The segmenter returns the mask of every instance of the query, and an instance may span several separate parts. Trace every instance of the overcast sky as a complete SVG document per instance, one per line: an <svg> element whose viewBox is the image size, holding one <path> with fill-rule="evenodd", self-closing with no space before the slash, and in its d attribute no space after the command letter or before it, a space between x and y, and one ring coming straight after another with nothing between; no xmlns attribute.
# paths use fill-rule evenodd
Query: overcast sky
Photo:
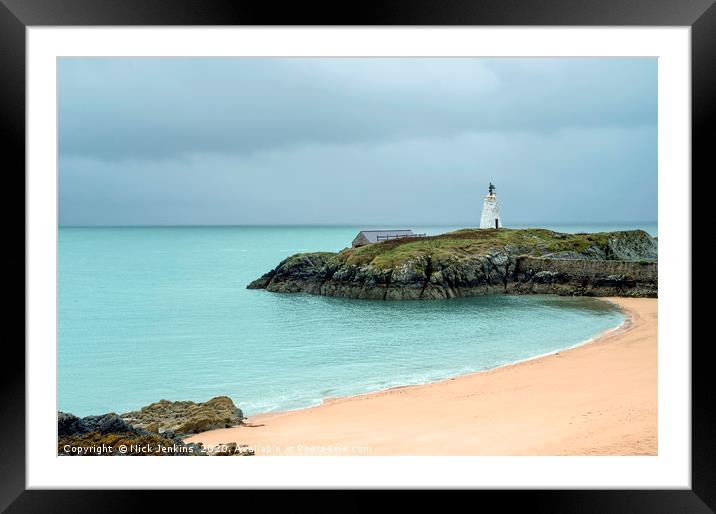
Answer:
<svg viewBox="0 0 716 514"><path fill-rule="evenodd" d="M484 195L491 180L496 186L505 224L655 221L657 217L657 59L314 58L132 59L67 58L59 60L59 156L60 224L69 225L202 224L451 224L478 225Z"/></svg>

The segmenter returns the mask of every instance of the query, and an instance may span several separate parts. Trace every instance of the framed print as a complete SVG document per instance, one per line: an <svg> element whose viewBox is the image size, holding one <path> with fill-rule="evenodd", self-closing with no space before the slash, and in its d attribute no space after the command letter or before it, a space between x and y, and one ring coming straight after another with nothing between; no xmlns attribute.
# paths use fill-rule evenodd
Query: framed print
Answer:
<svg viewBox="0 0 716 514"><path fill-rule="evenodd" d="M2 1L2 124L13 169L25 169L25 346L4 377L3 507L11 511L96 511L109 499L129 511L139 504L135 489L481 489L520 489L522 498L538 511L711 512L715 506L710 373L703 343L692 343L692 169L706 169L713 132L716 9L709 0L678 5L670 2L508 4L367 4L351 19L318 5L272 12L257 4L172 2L141 5Z"/></svg>

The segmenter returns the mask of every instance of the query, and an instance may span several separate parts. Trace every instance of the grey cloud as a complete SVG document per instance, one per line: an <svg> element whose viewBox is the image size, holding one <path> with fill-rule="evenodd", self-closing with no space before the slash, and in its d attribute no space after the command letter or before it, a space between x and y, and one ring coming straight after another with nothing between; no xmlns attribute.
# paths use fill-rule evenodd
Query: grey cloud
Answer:
<svg viewBox="0 0 716 514"><path fill-rule="evenodd" d="M656 62L652 59L284 59L89 59L71 58L61 60L59 68L60 154L110 160L170 158L191 153L245 153L305 144L336 144L399 141L403 139L455 136L465 132L540 131L589 126L632 126L656 123Z"/></svg>
<svg viewBox="0 0 716 514"><path fill-rule="evenodd" d="M652 221L657 217L657 61L653 59L96 59L70 58L59 62L59 181L60 221L63 225L344 223L349 224L475 224L488 180L497 183L506 223Z"/></svg>
<svg viewBox="0 0 716 514"><path fill-rule="evenodd" d="M498 185L506 223L538 223L558 220L576 222L601 221L652 220L656 217L656 132L652 127L571 129L543 134L516 133L506 137L501 133L476 133L441 139L418 139L387 143L365 143L346 145L310 145L243 156L216 154L195 154L173 160L123 162L70 157L64 161L60 195L62 224L371 224L393 223L426 224L475 224L485 188L490 179Z"/></svg>

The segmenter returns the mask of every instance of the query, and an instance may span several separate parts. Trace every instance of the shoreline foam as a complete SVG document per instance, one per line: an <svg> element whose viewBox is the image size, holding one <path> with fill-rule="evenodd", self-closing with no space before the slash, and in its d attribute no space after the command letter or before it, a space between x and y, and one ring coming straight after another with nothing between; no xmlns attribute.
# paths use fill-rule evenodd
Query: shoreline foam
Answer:
<svg viewBox="0 0 716 514"><path fill-rule="evenodd" d="M574 346L497 367L422 384L406 385L344 397L325 399L322 405L252 416L250 422L262 426L258 428L242 427L205 432L187 439L192 442L234 441L271 449L257 454L292 454L274 450L292 442L308 447L340 444L353 441L354 446L371 446L371 454L382 455L480 455L629 454L656 455L656 349L657 299L612 298L608 300L617 305L627 317L622 324ZM614 425L603 425L597 432L572 430L568 425L583 424L574 411L581 411L581 398L602 389L610 393L595 396L592 408L585 405L581 416L591 418L594 412L614 418ZM564 432L559 436L547 436L542 440L524 436L532 424L547 432ZM441 413L448 424L430 429L431 421L417 431L415 426ZM566 367L556 364L570 359L577 365L586 365L584 372L575 373L574 365ZM639 413L640 429L619 423L628 420ZM514 435L516 444L496 439L500 432ZM570 416L566 427L562 418L556 427L545 418ZM599 438L610 432L619 440L607 444ZM411 437L419 441L432 440L432 445L410 446ZM535 409L536 402L531 396L543 397L544 410ZM550 410L551 404L567 403L569 408ZM620 394L619 380L628 382L624 394ZM555 389L550 382L561 378L565 382ZM531 378L525 382L519 375L530 374ZM591 445L585 445L585 439L596 438ZM516 412L503 412L510 404ZM520 416L520 409L524 409L530 416ZM621 373L628 364L631 374ZM472 417L463 409L475 409ZM434 445L435 441L445 438L444 444ZM490 418L490 422L478 421L483 417ZM611 382L602 380L612 374ZM505 406L500 405L501 391ZM502 427L495 433L495 424Z"/></svg>
<svg viewBox="0 0 716 514"><path fill-rule="evenodd" d="M362 392L340 396L326 397L319 399L317 404L282 410L270 410L254 414L250 416L253 420L263 416L297 412L320 407L328 404L359 397L408 388L432 385L473 375L485 373L517 365L538 359L551 356L597 342L602 339L623 330L627 330L632 322L631 312L624 310L621 306L614 302L612 298L596 298L596 299L614 304L626 318L618 325L603 331L585 340L566 347L498 365L493 367L479 370L474 370L425 381L404 384L369 390Z"/></svg>
<svg viewBox="0 0 716 514"><path fill-rule="evenodd" d="M612 303L626 317L619 325L605 330L587 339L566 347L550 351L498 365L490 368L468 371L455 374L450 374L435 379L366 390L366 391L343 395L326 397L315 400L317 403L300 407L285 409L276 408L250 415L252 419L262 416L301 411L316 408L330 403L352 398L376 394L393 390L430 385L476 374L484 373L553 355L589 344L620 330L626 329L631 322L630 313L622 308L609 297L595 297L596 300Z"/></svg>

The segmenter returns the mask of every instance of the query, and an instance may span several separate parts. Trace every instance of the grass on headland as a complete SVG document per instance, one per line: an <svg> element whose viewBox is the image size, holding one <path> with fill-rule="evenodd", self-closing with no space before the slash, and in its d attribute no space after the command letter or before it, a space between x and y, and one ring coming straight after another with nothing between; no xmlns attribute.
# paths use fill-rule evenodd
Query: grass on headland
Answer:
<svg viewBox="0 0 716 514"><path fill-rule="evenodd" d="M463 229L439 235L420 238L401 238L344 250L338 255L349 264L360 265L369 263L376 268L390 268L400 263L426 255L438 260L480 254L509 247L522 248L530 248L532 254L545 254L566 251L582 252L591 246L605 247L613 233L597 233L563 234L544 229L532 228L528 229Z"/></svg>

